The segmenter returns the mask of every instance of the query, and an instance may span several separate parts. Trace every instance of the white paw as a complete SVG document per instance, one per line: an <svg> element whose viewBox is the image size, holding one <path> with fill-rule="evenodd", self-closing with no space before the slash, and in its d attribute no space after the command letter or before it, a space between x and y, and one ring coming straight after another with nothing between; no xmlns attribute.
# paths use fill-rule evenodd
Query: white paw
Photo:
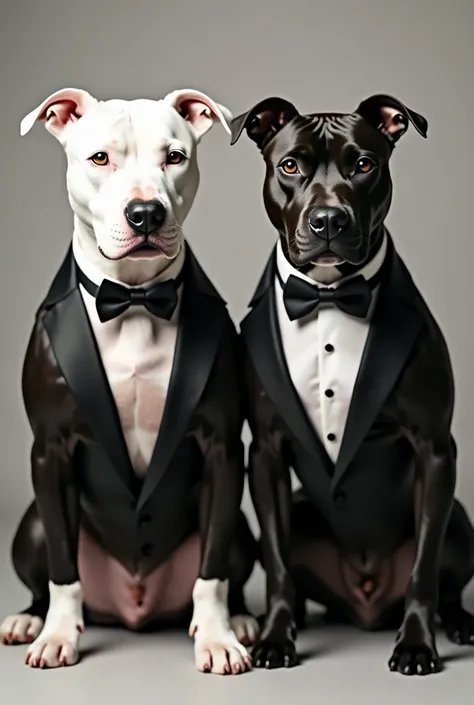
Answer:
<svg viewBox="0 0 474 705"><path fill-rule="evenodd" d="M260 628L256 619L250 615L238 615L231 617L230 622L231 627L240 643L246 646L254 644L258 639L260 632Z"/></svg>
<svg viewBox="0 0 474 705"><path fill-rule="evenodd" d="M84 629L82 609L82 591L79 583L60 586L50 583L50 605L43 629L36 640L27 648L25 663L34 668L55 668L61 666L69 666L77 663L79 656L79 638Z"/></svg>
<svg viewBox="0 0 474 705"><path fill-rule="evenodd" d="M232 674L236 675L251 669L251 658L246 649L239 641L231 626L227 604L228 584L222 581L198 579L193 592L194 612L189 632L194 638L194 645L195 663L197 670L221 675Z"/></svg>
<svg viewBox="0 0 474 705"><path fill-rule="evenodd" d="M251 669L251 658L244 646L240 643L235 635L231 630L224 633L213 633L210 629L208 633L202 632L200 639L195 638L194 652L195 656L195 665L198 670L205 673L210 673L222 675L237 675Z"/></svg>
<svg viewBox="0 0 474 705"><path fill-rule="evenodd" d="M39 634L43 626L43 620L39 617L26 614L16 614L6 618L0 626L0 640L4 645L23 644L32 642Z"/></svg>

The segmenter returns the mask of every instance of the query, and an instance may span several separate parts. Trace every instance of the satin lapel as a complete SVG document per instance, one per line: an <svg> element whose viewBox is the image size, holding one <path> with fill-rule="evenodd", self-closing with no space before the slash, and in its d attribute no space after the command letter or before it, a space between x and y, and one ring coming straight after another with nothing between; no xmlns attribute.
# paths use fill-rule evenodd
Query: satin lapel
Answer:
<svg viewBox="0 0 474 705"><path fill-rule="evenodd" d="M110 460L113 467L130 493L130 480L134 477L113 396L109 386L86 310L83 303L81 294L75 282L71 256L69 265L71 286L63 299L56 280L45 302L44 324L57 362L95 440L102 445Z"/></svg>
<svg viewBox="0 0 474 705"><path fill-rule="evenodd" d="M265 291L261 291L262 283L260 283L258 300L254 308L241 323L241 333L254 367L268 395L290 430L308 451L320 458L328 472L333 472L333 465L317 435L313 428L291 379L285 356L278 322L273 284L269 284ZM263 276L268 276L267 270Z"/></svg>
<svg viewBox="0 0 474 705"><path fill-rule="evenodd" d="M423 323L423 318L413 302L416 291L413 282L397 254L392 250L391 255L390 274L381 285L377 304L355 385L340 451L336 464L333 480L333 488L339 483L362 442L365 438L404 367Z"/></svg>
<svg viewBox="0 0 474 705"><path fill-rule="evenodd" d="M178 332L170 382L160 429L138 503L138 511L142 508L155 490L167 468L177 446L185 435L190 421L208 381L216 356L221 339L228 322L228 315L225 302L211 291L209 283L205 282L208 293L204 293L191 281L184 283ZM194 260L193 267L198 266Z"/></svg>

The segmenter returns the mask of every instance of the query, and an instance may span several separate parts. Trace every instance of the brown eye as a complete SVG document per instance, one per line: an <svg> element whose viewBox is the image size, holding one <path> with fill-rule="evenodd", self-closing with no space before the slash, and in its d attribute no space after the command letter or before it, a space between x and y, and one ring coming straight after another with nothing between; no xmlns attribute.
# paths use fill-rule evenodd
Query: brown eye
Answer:
<svg viewBox="0 0 474 705"><path fill-rule="evenodd" d="M369 157L363 157L358 160L357 164L356 173L360 173L367 174L371 172L375 168L375 164Z"/></svg>
<svg viewBox="0 0 474 705"><path fill-rule="evenodd" d="M183 162L185 158L185 155L180 151L176 150L172 150L168 155L167 159L167 163L175 165Z"/></svg>
<svg viewBox="0 0 474 705"><path fill-rule="evenodd" d="M289 159L285 159L280 165L280 167L286 174L293 175L299 173L299 171L297 163L294 159L290 158L287 158Z"/></svg>
<svg viewBox="0 0 474 705"><path fill-rule="evenodd" d="M109 164L109 159L107 153L103 152L98 152L93 155L90 158L91 161L98 166L105 166Z"/></svg>

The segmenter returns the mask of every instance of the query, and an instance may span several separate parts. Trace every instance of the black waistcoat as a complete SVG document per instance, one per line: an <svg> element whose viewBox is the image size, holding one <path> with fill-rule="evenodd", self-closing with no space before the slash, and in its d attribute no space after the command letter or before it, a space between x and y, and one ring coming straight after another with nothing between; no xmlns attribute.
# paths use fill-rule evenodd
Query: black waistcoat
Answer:
<svg viewBox="0 0 474 705"><path fill-rule="evenodd" d="M183 287L177 337L170 381L161 424L150 463L143 482L139 485L131 464L115 403L78 285L74 257L70 248L38 313L42 318L54 355L86 426L85 440L77 445L73 463L81 493L84 525L102 546L131 569L155 564L167 557L196 526L196 499L200 484L203 460L200 450L190 431L204 393L211 380L213 368L223 337L236 334L225 303L207 278L187 244L183 273Z"/></svg>
<svg viewBox="0 0 474 705"><path fill-rule="evenodd" d="M322 517L339 544L349 551L379 550L385 553L399 545L413 530L414 502L413 498L415 461L413 447L394 428L385 412L424 325L424 303L409 274L389 239L389 246L382 273L377 302L355 385L339 455L335 464L331 461L309 419L291 380L283 349L276 309L274 288L276 260L273 252L251 302L251 310L241 323L241 335L255 371L265 391L284 422L290 441L286 450L288 463L292 466L306 493L319 510Z"/></svg>

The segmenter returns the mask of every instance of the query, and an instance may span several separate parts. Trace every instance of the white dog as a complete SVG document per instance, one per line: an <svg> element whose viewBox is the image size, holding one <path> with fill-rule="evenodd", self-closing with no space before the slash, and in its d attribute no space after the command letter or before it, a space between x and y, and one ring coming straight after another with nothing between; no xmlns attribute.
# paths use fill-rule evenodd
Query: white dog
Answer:
<svg viewBox="0 0 474 705"><path fill-rule="evenodd" d="M161 100L97 100L85 91L71 88L54 93L24 118L21 124L21 134L25 135L38 120L44 121L46 128L63 145L67 158L67 189L74 216L73 250L76 261L93 281L105 277L130 286L145 284L165 273L167 277L177 275L184 260L183 223L193 203L199 185L199 174L196 152L198 142L217 119L229 133L230 111L196 90L175 90ZM150 461L158 431L171 370L176 339L176 323L160 320L152 316L122 316L104 323L99 320L93 298L81 291L116 404L133 468L138 475L143 475ZM258 627L254 619L246 616L229 618L226 581L199 580L193 585L194 612L190 633L195 636L196 668L218 673L243 671L251 662L242 642L255 641ZM24 614L8 618L0 629L0 636L17 633L17 641L33 641L28 648L26 663L53 667L61 663L72 664L78 660L79 636L83 626L83 591L81 582L63 587L50 583L50 605L44 626L41 619ZM193 572L182 579L189 582Z"/></svg>

